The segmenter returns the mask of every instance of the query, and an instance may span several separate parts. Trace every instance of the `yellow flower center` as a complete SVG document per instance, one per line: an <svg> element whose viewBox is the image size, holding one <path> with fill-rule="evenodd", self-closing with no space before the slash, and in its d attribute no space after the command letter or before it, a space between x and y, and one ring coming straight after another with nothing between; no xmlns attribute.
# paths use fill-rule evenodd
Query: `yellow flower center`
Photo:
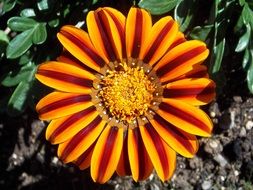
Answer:
<svg viewBox="0 0 253 190"><path fill-rule="evenodd" d="M134 121L137 117L145 115L148 109L153 98L153 92L155 91L156 87L149 79L145 72L143 68L137 67L133 68L126 65L127 64L122 64L122 70L118 71L115 70L111 71L107 71L105 76L100 83L102 87L98 94L102 100L105 106L112 116L121 121L125 121L130 124Z"/></svg>

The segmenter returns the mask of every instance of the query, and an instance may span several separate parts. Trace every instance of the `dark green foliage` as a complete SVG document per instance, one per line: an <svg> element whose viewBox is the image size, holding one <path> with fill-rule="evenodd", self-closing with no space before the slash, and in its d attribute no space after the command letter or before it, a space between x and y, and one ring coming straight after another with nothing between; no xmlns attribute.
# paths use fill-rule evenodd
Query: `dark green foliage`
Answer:
<svg viewBox="0 0 253 190"><path fill-rule="evenodd" d="M181 0L149 0L142 0L138 3L139 7L149 10L151 14L158 15L160 15L165 13L173 9Z"/></svg>
<svg viewBox="0 0 253 190"><path fill-rule="evenodd" d="M35 103L44 95L45 87L41 87L34 77L37 66L41 63L48 60L55 60L62 50L60 45L55 35L63 25L70 24L75 25L79 23L85 28L85 18L88 11L101 6L112 6L126 13L132 5L138 6L146 9L158 19L162 16L167 15L174 15L180 26L180 30L185 33L187 39L199 39L206 42L210 51L210 55L207 61L210 75L216 80L218 90L222 93L222 87L225 82L224 70L229 73L227 64L239 64L248 76L244 78L240 80L247 82L249 90L253 93L253 42L252 38L253 24L253 0L209 0L205 1L199 0L117 0L77 0L73 1L69 0L0 0L0 78L1 86L0 111L6 111L10 114L15 116L23 112L29 105L34 108ZM223 61L228 59L232 61Z"/></svg>
<svg viewBox="0 0 253 190"><path fill-rule="evenodd" d="M248 1L244 0L240 0L239 2L241 7L242 7L242 11L240 12L240 16L234 30L240 36L235 51L239 53L240 52L244 53L243 59L242 62L243 69L247 72L247 82L249 90L253 93L253 42L252 38L253 34L253 1L248 0Z"/></svg>
<svg viewBox="0 0 253 190"><path fill-rule="evenodd" d="M36 80L34 76L38 65L47 60L53 60L60 54L61 48L56 38L56 35L60 28L62 26L66 24L77 24L85 19L85 10L91 9L98 1L90 0L86 1L80 0L76 1L62 0L0 0L0 69L1 92L0 111L4 111L13 116L19 115L21 113L30 105L34 109L36 103L41 97L45 95L46 87L40 85Z"/></svg>

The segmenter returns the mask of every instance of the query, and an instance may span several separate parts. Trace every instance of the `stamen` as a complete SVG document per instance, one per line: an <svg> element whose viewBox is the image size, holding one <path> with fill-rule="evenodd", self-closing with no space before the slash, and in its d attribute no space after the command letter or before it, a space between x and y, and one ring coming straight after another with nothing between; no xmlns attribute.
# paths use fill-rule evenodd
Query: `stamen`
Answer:
<svg viewBox="0 0 253 190"><path fill-rule="evenodd" d="M147 113L148 109L151 105L153 98L153 93L156 91L157 85L151 82L143 67L139 67L135 62L135 67L131 67L124 63L120 63L121 70L107 70L104 78L100 82L100 89L98 95L101 99L104 105L111 117L113 117L117 120L125 122L132 124L138 117L143 116Z"/></svg>

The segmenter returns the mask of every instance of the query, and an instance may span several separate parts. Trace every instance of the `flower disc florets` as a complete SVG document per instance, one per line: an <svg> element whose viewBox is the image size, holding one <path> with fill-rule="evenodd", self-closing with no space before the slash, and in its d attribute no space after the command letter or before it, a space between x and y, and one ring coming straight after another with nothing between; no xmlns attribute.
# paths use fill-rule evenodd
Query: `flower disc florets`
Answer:
<svg viewBox="0 0 253 190"><path fill-rule="evenodd" d="M109 111L110 115L114 117L118 120L126 122L131 123L138 117L145 115L149 108L150 104L153 99L153 94L156 89L156 85L151 82L145 72L144 69L138 66L133 68L129 66L125 63L120 64L122 69L118 71L114 70L107 70L106 75L101 81L101 89L98 94L107 110Z"/></svg>

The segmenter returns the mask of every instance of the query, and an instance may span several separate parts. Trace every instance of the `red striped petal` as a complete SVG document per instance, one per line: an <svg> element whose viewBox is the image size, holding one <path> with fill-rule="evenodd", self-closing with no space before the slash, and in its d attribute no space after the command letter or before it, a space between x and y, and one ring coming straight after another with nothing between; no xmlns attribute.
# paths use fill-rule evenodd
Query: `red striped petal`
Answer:
<svg viewBox="0 0 253 190"><path fill-rule="evenodd" d="M51 143L55 144L59 144L69 139L75 135L81 130L89 124L98 116L98 112L97 112L95 107L93 106L84 110L69 116L57 119L52 120L47 128L46 133L46 139L50 141Z"/></svg>
<svg viewBox="0 0 253 190"><path fill-rule="evenodd" d="M88 168L90 165L92 155L96 142L96 140L82 155L78 157L78 159L73 162L79 167L79 169L83 170Z"/></svg>
<svg viewBox="0 0 253 190"><path fill-rule="evenodd" d="M156 73L159 77L161 82L165 82L169 80L173 79L181 75L185 74L186 70L186 66L187 68L196 64L200 64L201 63L206 59L209 53L208 48L207 50L206 45L202 42L194 40L191 41L189 41L182 43L169 51L158 63L154 68L156 71Z"/></svg>
<svg viewBox="0 0 253 190"><path fill-rule="evenodd" d="M151 17L149 13L143 9L140 9L132 7L129 12L127 17L126 24L126 44L127 56L130 57L135 58L139 58L139 55L143 55L143 52L146 48L144 46L145 41L147 40L152 26L152 22Z"/></svg>
<svg viewBox="0 0 253 190"><path fill-rule="evenodd" d="M156 114L154 117L154 119L150 121L150 122L155 129L158 133L169 146L184 157L188 157L190 158L194 156L198 149L198 143L197 138L193 135L187 133L179 129L173 125L169 123L164 119L160 116Z"/></svg>
<svg viewBox="0 0 253 190"><path fill-rule="evenodd" d="M155 130L151 125L152 124L148 123L144 126L140 126L140 130L142 138L144 142L144 144L152 162L155 169L158 175L162 181L168 180L172 175L175 169L176 161L176 155L175 151L170 148L161 138Z"/></svg>
<svg viewBox="0 0 253 190"><path fill-rule="evenodd" d="M95 79L95 76L87 71L84 70L72 65L64 63L58 62L50 61L39 66L37 72L36 77L39 81L48 86L58 90L61 91L67 92L80 93L87 94L91 92L91 88L93 87L93 79Z"/></svg>
<svg viewBox="0 0 253 190"><path fill-rule="evenodd" d="M211 102L214 99L215 95L215 84L212 80L205 78L199 78L197 79L191 78L187 79L184 79L175 81L170 83L165 86L163 93L163 97L166 98L171 98L181 100L189 104L194 105L204 105Z"/></svg>
<svg viewBox="0 0 253 190"><path fill-rule="evenodd" d="M205 65L201 65L197 64L198 65L188 65L180 66L177 70L181 69L180 70L179 72L173 72L171 76L170 77L166 77L166 79L162 84L164 85L170 82L176 81L181 79L190 78L209 78L209 76L207 72L207 67Z"/></svg>
<svg viewBox="0 0 253 190"><path fill-rule="evenodd" d="M113 127L107 126L99 138L94 149L94 150L91 161L91 174L92 178L95 182L104 183L109 180L115 171L117 167L120 157L123 145L123 128Z"/></svg>
<svg viewBox="0 0 253 190"><path fill-rule="evenodd" d="M154 25L151 30L149 38L147 39L147 43L145 46L146 50L145 51L144 58L141 54L140 57L146 63L150 63L148 64L152 65L158 61L165 53L171 45L174 42L178 32L178 26L176 22L170 16L164 17L154 24Z"/></svg>
<svg viewBox="0 0 253 190"><path fill-rule="evenodd" d="M209 78L209 76L207 71L207 67L204 65L195 65L187 68L189 69L185 71L185 73L177 78L175 79L177 80L187 78Z"/></svg>
<svg viewBox="0 0 253 190"><path fill-rule="evenodd" d="M126 52L125 35L125 31L126 19L124 15L122 13L115 9L108 7L104 7L103 10L104 10L109 14L111 18L114 22L117 28L118 32L120 36L122 47L122 57L125 58L126 58ZM120 52L119 53L120 55Z"/></svg>
<svg viewBox="0 0 253 190"><path fill-rule="evenodd" d="M159 108L156 112L161 116L167 121L175 126L180 129L188 133L200 136L204 136L207 137L211 135L212 130L213 126L212 122L205 112L198 108L179 100L166 98L168 99L162 99L162 103L160 103Z"/></svg>
<svg viewBox="0 0 253 190"><path fill-rule="evenodd" d="M100 118L102 117L97 116L94 120L87 125L80 131L74 136L70 139L59 145L58 150L58 156L66 163L70 162L77 159L81 154L87 150L98 137L104 128L106 122L105 121Z"/></svg>
<svg viewBox="0 0 253 190"><path fill-rule="evenodd" d="M36 109L38 113L41 120L49 120L61 117L75 113L87 108L93 105L90 95L84 94L67 93L61 92L52 92L40 100L38 104L36 105Z"/></svg>
<svg viewBox="0 0 253 190"><path fill-rule="evenodd" d="M92 42L97 50L102 54L104 58L109 60L113 62L113 61L122 59L122 46L123 46L122 42L124 39L124 30L118 20L116 20L115 16L112 11L108 10L108 11L100 8L95 11L90 11L87 16L87 25L90 37Z"/></svg>
<svg viewBox="0 0 253 190"><path fill-rule="evenodd" d="M136 127L136 128L128 130L128 150L130 165L132 173L133 178L135 181L144 180L150 175L153 169L153 166L150 159L145 147L138 127Z"/></svg>
<svg viewBox="0 0 253 190"><path fill-rule="evenodd" d="M60 62L66 63L72 65L73 65L80 68L85 70L91 73L96 73L96 71L87 66L80 61L70 53L66 50L64 50L62 54L57 58L57 61Z"/></svg>
<svg viewBox="0 0 253 190"><path fill-rule="evenodd" d="M128 150L128 144L127 146L128 142L128 135L126 132L126 136L125 134L124 139L123 146L119 162L117 167L117 171L116 169L118 175L121 176L128 176L126 175L130 176L131 174L131 170L129 161Z"/></svg>
<svg viewBox="0 0 253 190"><path fill-rule="evenodd" d="M78 60L72 55L67 51L63 51L62 55L60 55L57 59L58 62L61 62L69 64L80 68L83 69L84 64L82 63ZM79 64L80 63L82 64Z"/></svg>
<svg viewBox="0 0 253 190"><path fill-rule="evenodd" d="M80 29L73 26L63 26L57 36L59 40L66 50L68 50L70 53L84 64L90 68L94 69L95 71L99 72L101 67L103 67L108 60L103 60L99 54L97 52L91 42L88 34L84 31Z"/></svg>
<svg viewBox="0 0 253 190"><path fill-rule="evenodd" d="M186 41L186 40L183 33L179 31L176 36L176 37L174 41L169 48L168 51L172 49L178 45Z"/></svg>

